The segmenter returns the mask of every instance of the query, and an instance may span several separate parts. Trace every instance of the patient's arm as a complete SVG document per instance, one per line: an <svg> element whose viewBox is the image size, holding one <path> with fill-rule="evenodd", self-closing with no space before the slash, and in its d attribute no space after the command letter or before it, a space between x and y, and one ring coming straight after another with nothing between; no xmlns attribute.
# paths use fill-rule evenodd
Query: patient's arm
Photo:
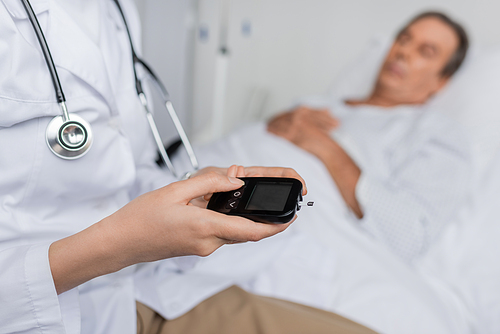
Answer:
<svg viewBox="0 0 500 334"><path fill-rule="evenodd" d="M338 126L338 120L332 117L327 110L312 109L304 107L300 107L288 112L280 115L270 121L268 125L268 131L286 139L305 150L313 154L323 162L332 177L345 201L358 218L363 218L363 213L355 195L355 189L361 173L359 168L341 146L329 136L329 132L333 129Z"/></svg>
<svg viewBox="0 0 500 334"><path fill-rule="evenodd" d="M356 166L346 153L329 137L328 132L308 121L314 114L301 111L308 116L300 120L295 111L270 121L269 130L287 139L320 158L329 171L345 201L359 217L363 216L360 226L376 238L382 241L405 260L412 261L426 250L445 225L452 221L454 215L465 199L468 189L471 167L467 138L456 124L444 118L437 113L424 113L415 118L411 130L401 137L396 137L397 141L391 149L390 157L381 157L388 165L384 173L379 173L368 164ZM374 148L370 143L370 133L362 133L365 148L370 150ZM294 122L290 121L284 121L296 117L299 121ZM358 131L364 131L362 126ZM384 150L376 151L382 154Z"/></svg>

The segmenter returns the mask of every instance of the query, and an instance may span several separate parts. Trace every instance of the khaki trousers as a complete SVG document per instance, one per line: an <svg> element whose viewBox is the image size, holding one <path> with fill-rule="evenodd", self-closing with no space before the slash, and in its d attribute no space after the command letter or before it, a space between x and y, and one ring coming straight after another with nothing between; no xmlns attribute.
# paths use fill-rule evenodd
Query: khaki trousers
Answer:
<svg viewBox="0 0 500 334"><path fill-rule="evenodd" d="M259 333L266 334L318 334L322 333L349 334L372 334L376 332L334 313L294 303L273 298L258 296L247 292L238 287L233 286L215 295L196 306L193 310L174 320L167 321L154 311L143 304L137 303L137 318L138 334L255 334Z"/></svg>

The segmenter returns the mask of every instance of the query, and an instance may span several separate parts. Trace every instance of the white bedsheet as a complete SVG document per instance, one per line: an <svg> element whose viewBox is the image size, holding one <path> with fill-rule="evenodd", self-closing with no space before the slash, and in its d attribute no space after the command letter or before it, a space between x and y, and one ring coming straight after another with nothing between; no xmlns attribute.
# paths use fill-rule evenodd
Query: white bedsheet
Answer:
<svg viewBox="0 0 500 334"><path fill-rule="evenodd" d="M337 312L383 333L469 333L469 317L465 316L461 307L448 292L442 293L435 291L441 289L440 283L427 278L427 274L418 273L354 226L348 223L350 214L328 173L320 161L286 141L266 132L264 123L242 129L220 141L197 150L201 164L225 166L232 164L272 166L276 165L293 167L306 179L309 193L305 200L315 200L314 208L305 208L299 212L299 218L292 227L326 249L325 253L333 254L335 259L331 263L333 274L324 275L321 269L293 277L289 275L291 268L300 274L300 266L309 260L303 258L303 254L312 254L303 251L304 245L290 244L279 253L271 254L277 259L267 265L258 275L238 283L253 292L300 302ZM231 249L227 247L205 261L204 268L211 268L205 263L217 263L217 257L224 257L224 261L241 261L242 259L227 257ZM318 291L314 291L316 283L329 279L331 284L317 284ZM316 298L322 294L321 302ZM310 284L306 290L301 287ZM253 249L258 253L258 245Z"/></svg>
<svg viewBox="0 0 500 334"><path fill-rule="evenodd" d="M497 151L487 171L482 175L482 179L475 187L470 205L464 208L459 220L454 224L450 225L440 239L422 261L419 266L422 273L426 275L433 283L442 287L437 290L442 299L453 305L460 304L461 314L465 317L469 317L471 333L500 334L500 246L500 218L497 211L500 206L500 151ZM459 303L452 303L453 299Z"/></svg>
<svg viewBox="0 0 500 334"><path fill-rule="evenodd" d="M231 164L251 165L286 166L295 168L308 182L309 194L305 200L315 200L315 207L302 210L292 228L304 235L304 242L294 238L282 251L279 259L265 266L265 270L251 280L240 280L240 285L255 292L297 301L337 312L384 333L473 333L500 334L500 246L500 220L496 211L500 204L500 153L492 160L500 142L498 127L500 120L498 93L500 76L499 47L488 49L474 48L463 66L442 94L431 102L436 109L443 110L460 121L472 135L477 175L474 180L482 179L471 196L470 207L465 207L459 219L448 227L442 237L415 268L410 268L351 224L347 223L350 213L323 165L314 157L282 139L267 133L262 124L246 128L214 144L196 149L202 165L227 166ZM356 96L368 94L390 42L388 38L376 38L362 57L356 60L336 81L332 90L336 96ZM313 257L321 247L326 247L324 259L332 268L314 273L300 273L300 269L315 267L319 263L303 257ZM231 252L232 248L224 248L208 261L217 262L217 257L229 262L242 260L224 256ZM318 242L318 249L306 246L308 235ZM266 243L258 243L252 252L265 248ZM295 268L296 276L288 277L291 268ZM326 260L331 252L335 260ZM308 282L311 287L304 289L303 285ZM331 284L324 284L325 279L331 280Z"/></svg>

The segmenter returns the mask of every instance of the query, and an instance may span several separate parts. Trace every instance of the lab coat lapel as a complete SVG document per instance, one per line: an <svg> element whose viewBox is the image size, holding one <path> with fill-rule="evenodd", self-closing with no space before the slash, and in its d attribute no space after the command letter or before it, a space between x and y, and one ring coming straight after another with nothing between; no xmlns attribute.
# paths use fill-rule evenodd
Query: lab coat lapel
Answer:
<svg viewBox="0 0 500 334"><path fill-rule="evenodd" d="M27 19L27 14L21 1L17 0L1 0L4 4L7 10L12 17L18 19ZM49 0L31 0L30 3L36 15L38 15L45 11L49 9Z"/></svg>
<svg viewBox="0 0 500 334"><path fill-rule="evenodd" d="M55 36L50 41L50 46L53 50L52 55L57 66L65 69L78 77L88 84L102 96L109 106L112 114L116 114L117 110L116 103L110 83L105 63L100 49L82 30L56 2L52 1L51 6L50 25L49 30L51 34L48 36ZM66 88L68 100L72 94ZM106 34L106 29L101 28L101 34Z"/></svg>

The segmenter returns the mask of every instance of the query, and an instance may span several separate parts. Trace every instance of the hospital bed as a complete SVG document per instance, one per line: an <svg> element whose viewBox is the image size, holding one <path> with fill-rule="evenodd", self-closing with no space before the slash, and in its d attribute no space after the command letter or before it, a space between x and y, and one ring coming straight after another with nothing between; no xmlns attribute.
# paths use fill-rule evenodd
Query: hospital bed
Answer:
<svg viewBox="0 0 500 334"><path fill-rule="evenodd" d="M466 129L473 145L475 169L473 187L470 192L468 204L457 212L456 221L449 225L426 255L412 266L404 263L385 248L351 224L343 224L341 218L350 214L326 169L315 157L282 139L267 133L263 123L248 126L217 142L197 149L201 165L276 165L293 167L305 178L309 191L308 199L316 201L314 209L299 211L299 218L286 233L296 233L296 243L285 244L279 253L271 253L275 260L266 262L264 273L254 280L246 281L235 278L234 282L256 293L287 299L337 312L383 333L500 333L500 266L498 262L500 250L496 243L500 236L500 221L495 212L500 205L500 112L500 48L481 49L473 48L464 65L443 92L429 103L458 120ZM368 93L389 44L389 38L375 38L365 53L341 74L330 91L337 96L354 97ZM276 251L271 240L248 246L243 252L221 250L198 269L193 271L194 276L207 274L206 270L235 260L231 256L257 257L257 252ZM290 268L295 268L295 279L290 280ZM297 281L303 281L308 287L297 288ZM313 239L311 246L305 247L308 243L300 238ZM332 261L322 263L328 253ZM183 164L181 156L176 163Z"/></svg>

